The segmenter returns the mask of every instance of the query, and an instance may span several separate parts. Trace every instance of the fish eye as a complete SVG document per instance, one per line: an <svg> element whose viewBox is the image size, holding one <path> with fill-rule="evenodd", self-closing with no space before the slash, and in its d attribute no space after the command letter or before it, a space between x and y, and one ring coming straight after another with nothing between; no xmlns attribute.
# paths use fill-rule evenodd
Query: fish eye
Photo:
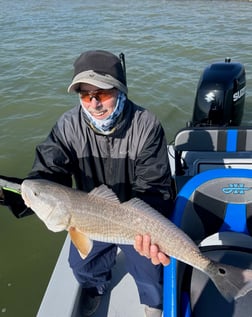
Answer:
<svg viewBox="0 0 252 317"><path fill-rule="evenodd" d="M219 274L224 275L226 274L226 270L223 268L219 268Z"/></svg>

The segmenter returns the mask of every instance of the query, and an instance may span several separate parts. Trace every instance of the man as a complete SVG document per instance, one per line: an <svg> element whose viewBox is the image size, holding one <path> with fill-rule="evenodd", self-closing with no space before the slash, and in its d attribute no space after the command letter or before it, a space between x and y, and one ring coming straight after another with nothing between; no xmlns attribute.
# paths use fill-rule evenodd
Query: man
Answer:
<svg viewBox="0 0 252 317"><path fill-rule="evenodd" d="M105 184L116 193L122 203L134 197L138 197L146 202L163 214L168 217L172 207L172 194L169 162L167 154L166 141L162 126L155 116L145 109L136 105L127 98L128 90L127 86L124 60L107 51L96 50L85 52L78 57L74 64L74 74L72 82L68 88L68 92L76 92L79 97L80 104L65 113L61 116L44 142L37 146L35 160L29 178L42 178L54 181L71 187L73 177L77 188L84 191L89 192L95 187ZM127 259L128 270L134 278L138 288L141 303L145 304L145 310L146 316L158 317L162 315L162 302L163 265L169 264L169 258L159 251L158 246L151 244L151 236L136 236L134 247L119 245ZM111 269L115 262L117 249L116 245L94 241L94 246L86 258L82 259L72 243L70 250L69 262L75 276L85 291L83 307L83 316L91 316L97 308L101 297L108 287L111 277ZM4 203L11 205L9 193L5 193ZM22 208L18 205L13 210L17 216Z"/></svg>

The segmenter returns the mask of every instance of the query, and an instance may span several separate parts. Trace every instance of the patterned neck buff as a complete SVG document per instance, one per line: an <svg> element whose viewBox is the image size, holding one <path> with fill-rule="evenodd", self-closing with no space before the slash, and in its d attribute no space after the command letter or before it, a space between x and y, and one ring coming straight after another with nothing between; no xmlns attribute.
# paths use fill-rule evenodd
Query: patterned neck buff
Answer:
<svg viewBox="0 0 252 317"><path fill-rule="evenodd" d="M122 92L119 92L117 99L116 105L114 110L107 118L100 120L95 118L87 111L83 105L81 98L80 101L82 108L91 126L92 127L99 132L105 135L107 135L113 132L115 124L118 118L122 112L123 111L126 99L126 95Z"/></svg>

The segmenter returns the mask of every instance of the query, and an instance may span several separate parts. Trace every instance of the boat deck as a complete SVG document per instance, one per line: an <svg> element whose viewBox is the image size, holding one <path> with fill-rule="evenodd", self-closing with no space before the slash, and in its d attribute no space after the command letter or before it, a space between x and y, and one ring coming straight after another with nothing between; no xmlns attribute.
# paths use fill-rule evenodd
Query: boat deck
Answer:
<svg viewBox="0 0 252 317"><path fill-rule="evenodd" d="M37 315L37 317L57 317L61 316L68 317L81 317L80 310L81 289L75 279L67 261L70 242L69 236L67 236L51 278L46 291ZM144 317L144 310L143 305L140 304L137 288L133 279L126 271L124 265L124 254L119 250L117 258L117 262L112 271L112 282L109 291L104 296L98 311L92 317L130 317L128 316L140 317Z"/></svg>

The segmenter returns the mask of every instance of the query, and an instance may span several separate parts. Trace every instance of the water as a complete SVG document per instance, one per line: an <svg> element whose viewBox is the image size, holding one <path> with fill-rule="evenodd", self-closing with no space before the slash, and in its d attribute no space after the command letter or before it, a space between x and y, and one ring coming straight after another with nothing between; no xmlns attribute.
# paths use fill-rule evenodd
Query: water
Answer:
<svg viewBox="0 0 252 317"><path fill-rule="evenodd" d="M152 110L159 118L164 126L168 141L172 140L177 130L185 126L186 122L191 119L192 110L197 83L202 70L212 62L223 61L226 56L245 65L247 76L247 89L246 104L243 124L252 124L252 69L251 38L252 30L251 17L252 1L180 1L130 0L126 1L76 0L72 1L40 0L16 0L12 2L0 0L0 49L0 66L1 70L0 91L0 174L21 177L25 177L32 165L35 145L44 139L60 114L76 104L77 96L65 92L71 80L73 60L83 51L90 49L106 49L118 54L123 51L126 55L127 73L130 99ZM36 316L36 312L61 246L65 234L51 233L33 216L18 221L5 208L1 207L0 236L0 316L7 317L21 316L28 317Z"/></svg>

